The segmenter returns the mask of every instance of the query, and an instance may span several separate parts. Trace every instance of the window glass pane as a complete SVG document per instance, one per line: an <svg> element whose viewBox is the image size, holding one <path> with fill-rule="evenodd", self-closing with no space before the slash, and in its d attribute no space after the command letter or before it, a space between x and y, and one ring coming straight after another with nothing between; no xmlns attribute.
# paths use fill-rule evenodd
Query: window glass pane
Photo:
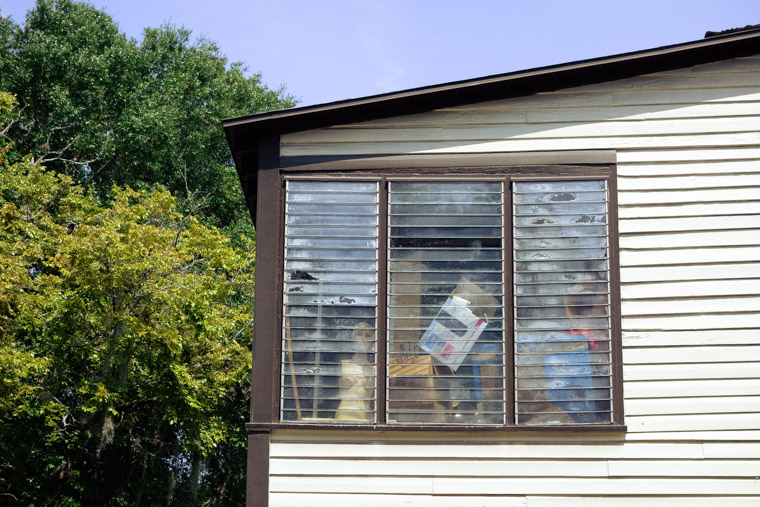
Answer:
<svg viewBox="0 0 760 507"><path fill-rule="evenodd" d="M514 257L516 422L522 425L611 423L610 354L610 328L607 226L607 197L605 181L545 181L541 182L515 182L514 187Z"/></svg>
<svg viewBox="0 0 760 507"><path fill-rule="evenodd" d="M367 423L375 422L377 271L378 227L378 184L374 182L317 182L289 181L286 188L285 247L281 413L282 420L307 422L328 421Z"/></svg>
<svg viewBox="0 0 760 507"><path fill-rule="evenodd" d="M389 191L388 272L388 374L387 419L389 423L426 424L504 424L503 239L503 185L498 182L391 182Z"/></svg>

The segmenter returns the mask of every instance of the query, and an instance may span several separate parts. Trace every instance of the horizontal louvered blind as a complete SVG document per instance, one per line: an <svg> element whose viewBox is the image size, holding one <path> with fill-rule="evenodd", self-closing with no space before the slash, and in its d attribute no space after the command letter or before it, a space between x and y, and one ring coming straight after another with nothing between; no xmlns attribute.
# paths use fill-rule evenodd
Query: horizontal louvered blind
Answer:
<svg viewBox="0 0 760 507"><path fill-rule="evenodd" d="M375 422L377 279L378 240L378 182L320 182L288 181L286 188L285 245L281 418L286 421L304 421L337 420L343 422Z"/></svg>
<svg viewBox="0 0 760 507"><path fill-rule="evenodd" d="M387 422L392 423L425 424L504 424L504 394L503 265L503 185L499 182L391 182L389 186L388 237L388 303Z"/></svg>
<svg viewBox="0 0 760 507"><path fill-rule="evenodd" d="M609 280L607 214L607 191L605 181L544 181L540 182L515 182L513 188L515 331L516 416L517 424L578 424L611 422Z"/></svg>

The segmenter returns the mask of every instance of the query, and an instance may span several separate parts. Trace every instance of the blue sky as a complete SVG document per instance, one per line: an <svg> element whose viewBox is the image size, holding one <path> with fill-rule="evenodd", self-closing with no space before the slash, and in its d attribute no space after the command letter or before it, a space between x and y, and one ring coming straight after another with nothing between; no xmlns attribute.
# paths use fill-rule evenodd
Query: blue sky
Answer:
<svg viewBox="0 0 760 507"><path fill-rule="evenodd" d="M168 22L191 29L194 33L216 41L231 61L244 61L252 72L261 72L265 83L272 87L283 85L305 105L328 102L602 56L678 43L702 38L706 30L720 30L760 23L760 0L575 0L465 0L92 0L92 4L110 14L128 36L139 38L143 28ZM21 22L35 0L0 0L0 14Z"/></svg>

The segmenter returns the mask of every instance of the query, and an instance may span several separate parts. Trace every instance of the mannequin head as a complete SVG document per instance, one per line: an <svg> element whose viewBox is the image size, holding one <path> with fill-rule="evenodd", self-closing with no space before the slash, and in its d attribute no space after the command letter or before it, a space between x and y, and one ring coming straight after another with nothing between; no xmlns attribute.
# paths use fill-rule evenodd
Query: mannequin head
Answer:
<svg viewBox="0 0 760 507"><path fill-rule="evenodd" d="M567 315L575 329L585 329L597 327L593 325L594 319L604 318L607 317L607 307L608 303L607 282L584 282L573 285L564 297L565 308Z"/></svg>

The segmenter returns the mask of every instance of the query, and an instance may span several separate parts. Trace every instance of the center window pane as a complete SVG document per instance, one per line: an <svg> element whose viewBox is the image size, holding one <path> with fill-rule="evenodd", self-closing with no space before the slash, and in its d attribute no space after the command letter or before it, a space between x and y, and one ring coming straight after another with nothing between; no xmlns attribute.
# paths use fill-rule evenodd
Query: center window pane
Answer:
<svg viewBox="0 0 760 507"><path fill-rule="evenodd" d="M503 295L503 187L501 182L391 182L389 187L388 244L388 361L387 422L392 423L423 424L505 424Z"/></svg>

